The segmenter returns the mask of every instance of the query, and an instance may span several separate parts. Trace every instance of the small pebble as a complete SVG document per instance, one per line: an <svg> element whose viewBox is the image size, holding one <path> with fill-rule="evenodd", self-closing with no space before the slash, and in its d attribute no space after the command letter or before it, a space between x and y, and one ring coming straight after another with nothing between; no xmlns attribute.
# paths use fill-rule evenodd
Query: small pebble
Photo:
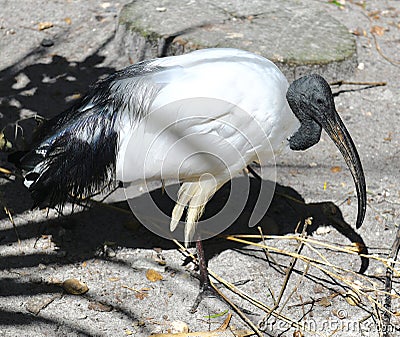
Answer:
<svg viewBox="0 0 400 337"><path fill-rule="evenodd" d="M43 39L41 43L41 46L46 47L50 47L54 45L54 44L53 40L49 39Z"/></svg>
<svg viewBox="0 0 400 337"><path fill-rule="evenodd" d="M116 256L116 252L112 249L113 248L107 247L105 251L106 256L112 258Z"/></svg>
<svg viewBox="0 0 400 337"><path fill-rule="evenodd" d="M69 294L76 295L81 295L87 292L89 289L86 284L76 279L66 279L62 284L63 289Z"/></svg>
<svg viewBox="0 0 400 337"><path fill-rule="evenodd" d="M318 235L325 235L329 233L330 233L331 229L331 228L326 226L322 226L317 228L316 233Z"/></svg>
<svg viewBox="0 0 400 337"><path fill-rule="evenodd" d="M172 322L171 323L171 333L187 333L189 332L189 328L187 324L185 322L181 321L174 321Z"/></svg>
<svg viewBox="0 0 400 337"><path fill-rule="evenodd" d="M38 266L38 267L40 270L44 270L48 267L45 265L40 263Z"/></svg>
<svg viewBox="0 0 400 337"><path fill-rule="evenodd" d="M111 3L109 2L105 2L99 5L104 9L106 9L110 7L111 5Z"/></svg>

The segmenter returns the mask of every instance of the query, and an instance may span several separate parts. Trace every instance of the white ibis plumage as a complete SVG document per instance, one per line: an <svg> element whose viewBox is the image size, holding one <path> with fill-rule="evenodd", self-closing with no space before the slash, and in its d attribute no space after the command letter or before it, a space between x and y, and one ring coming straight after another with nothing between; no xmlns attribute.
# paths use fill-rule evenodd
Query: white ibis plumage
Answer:
<svg viewBox="0 0 400 337"><path fill-rule="evenodd" d="M262 57L245 51L233 49L205 49L183 55L143 61L119 71L93 85L88 93L75 106L47 122L40 132L40 141L20 162L26 171L25 183L31 193L36 205L62 205L72 196L90 195L117 180L132 185L161 180L166 184L178 181L181 183L177 202L171 216L170 227L173 231L186 209L185 240L190 240L206 203L221 186L254 162L263 163L287 149L303 151L319 142L322 128L327 132L342 154L353 176L358 198L357 228L363 223L366 206L366 190L363 170L355 145L336 111L329 84L319 75L308 75L295 80L290 86L281 71L270 61ZM210 153L222 160L210 160Z"/></svg>

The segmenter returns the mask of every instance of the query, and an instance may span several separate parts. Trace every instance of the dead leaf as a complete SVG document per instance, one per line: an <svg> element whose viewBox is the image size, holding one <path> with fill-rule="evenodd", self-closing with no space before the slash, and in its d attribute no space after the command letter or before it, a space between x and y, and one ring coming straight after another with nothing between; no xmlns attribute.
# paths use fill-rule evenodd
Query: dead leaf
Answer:
<svg viewBox="0 0 400 337"><path fill-rule="evenodd" d="M112 311L113 307L110 305L104 304L100 302L90 302L88 305L88 309L100 312L108 312Z"/></svg>
<svg viewBox="0 0 400 337"><path fill-rule="evenodd" d="M37 298L33 298L27 302L26 306L26 310L35 315L38 315L42 309L44 309L56 299L61 298L62 294L54 294L56 295L42 297L38 299Z"/></svg>
<svg viewBox="0 0 400 337"><path fill-rule="evenodd" d="M339 166L332 166L330 170L331 170L332 173L337 173L342 171L342 168Z"/></svg>
<svg viewBox="0 0 400 337"><path fill-rule="evenodd" d="M53 23L51 22L40 22L38 25L38 30L40 31L48 29L53 27Z"/></svg>
<svg viewBox="0 0 400 337"><path fill-rule="evenodd" d="M392 139L392 132L389 132L387 137L384 138L384 141L390 142Z"/></svg>
<svg viewBox="0 0 400 337"><path fill-rule="evenodd" d="M367 33L365 29L358 27L355 30L351 31L352 34L358 36L365 36L363 37L367 36Z"/></svg>
<svg viewBox="0 0 400 337"><path fill-rule="evenodd" d="M209 331L187 332L174 333L170 333L152 334L151 337L229 337L233 336L242 337L254 335L254 331L244 330L236 330L229 326L230 320L232 315L228 314L227 318L224 321L220 327L215 330Z"/></svg>
<svg viewBox="0 0 400 337"><path fill-rule="evenodd" d="M358 294L354 291L350 289L344 296L346 300L349 304L353 306L357 306L361 301L361 299Z"/></svg>
<svg viewBox="0 0 400 337"><path fill-rule="evenodd" d="M293 334L293 337L303 337L304 335L300 330L296 330Z"/></svg>
<svg viewBox="0 0 400 337"><path fill-rule="evenodd" d="M373 19L376 20L378 20L380 17L381 11L379 10L374 10L376 11L372 11L368 13L368 16Z"/></svg>
<svg viewBox="0 0 400 337"><path fill-rule="evenodd" d="M64 22L69 25L71 25L72 21L70 17L66 17L65 19L64 17Z"/></svg>
<svg viewBox="0 0 400 337"><path fill-rule="evenodd" d="M328 307L332 305L332 302L326 297L322 297L318 302L318 304L322 306L323 307Z"/></svg>
<svg viewBox="0 0 400 337"><path fill-rule="evenodd" d="M228 313L228 315L225 319L223 323L221 325L217 330L223 331L227 329L229 325L232 315L233 314Z"/></svg>
<svg viewBox="0 0 400 337"><path fill-rule="evenodd" d="M379 26L372 26L371 31L371 33L375 34L379 36L383 36L385 31L385 29L383 27Z"/></svg>
<svg viewBox="0 0 400 337"><path fill-rule="evenodd" d="M324 288L320 285L315 285L313 288L314 293L322 293L324 290Z"/></svg>
<svg viewBox="0 0 400 337"><path fill-rule="evenodd" d="M123 288L128 289L135 292L135 297L140 300L142 300L147 297L148 297L148 295L147 291L151 290L150 289L145 287L139 290L128 286L126 285L122 285Z"/></svg>
<svg viewBox="0 0 400 337"><path fill-rule="evenodd" d="M89 289L86 284L76 279L66 279L62 284L63 289L68 293L74 295L81 295L87 292Z"/></svg>
<svg viewBox="0 0 400 337"><path fill-rule="evenodd" d="M1 151L5 151L10 149L12 148L12 144L8 141L3 132L0 132L0 149Z"/></svg>
<svg viewBox="0 0 400 337"><path fill-rule="evenodd" d="M162 275L158 272L152 269L148 269L146 272L146 277L149 281L154 282L155 282L159 281L163 279Z"/></svg>
<svg viewBox="0 0 400 337"><path fill-rule="evenodd" d="M142 300L147 297L148 297L148 293L143 291L138 291L137 293L136 291L134 297L140 300Z"/></svg>

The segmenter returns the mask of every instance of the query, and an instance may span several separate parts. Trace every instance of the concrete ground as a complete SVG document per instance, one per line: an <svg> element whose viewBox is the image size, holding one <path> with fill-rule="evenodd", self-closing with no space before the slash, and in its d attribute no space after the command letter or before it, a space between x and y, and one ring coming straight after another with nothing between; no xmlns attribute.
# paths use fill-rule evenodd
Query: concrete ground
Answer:
<svg viewBox="0 0 400 337"><path fill-rule="evenodd" d="M308 241L301 251L293 239L267 239L266 244L271 247L267 257L259 247L217 238L206 241L205 248L213 271L265 305L272 307L284 283L287 268L293 260L287 252L300 252L303 257L294 266L277 313L287 318L265 318L265 311L222 287L221 291L239 307L249 320L272 336L312 335L335 336L377 336L383 320L384 282L386 267L382 262L392 246L400 220L400 135L398 129L400 118L400 60L398 51L400 38L400 5L397 1L328 1L306 2L320 8L344 24L357 38L358 68L344 80L358 82L386 82L386 86L350 85L333 87L337 109L357 145L366 176L368 195L367 215L363 227L356 231L354 227L357 206L351 177L340 155L325 133L320 143L306 152L279 158L277 163L278 185L273 202L261 225L265 234L293 234L298 222L312 215L313 221L309 227L310 237L331 245L330 249ZM173 242L159 238L138 223L124 204L109 206L95 205L90 209L61 217L53 210L30 210L31 200L20 178L4 173L4 169L13 170L2 152L0 158L0 202L3 210L0 214L0 336L144 336L171 331L178 321L184 321L192 332L215 330L220 326L230 311L233 315L229 329L250 330L249 326L230 306L215 298L204 300L195 313L188 313L198 291L198 280L190 274L195 267L176 247ZM48 118L64 110L98 78L129 64L113 44L118 12L127 1L112 2L86 1L0 1L0 109L1 127L9 134L16 131L21 135L21 129L14 127L17 121L26 131L33 127L32 121L18 121L35 113ZM350 241L364 242L371 257L369 267L364 275L357 274L361 264L360 256L349 253ZM400 327L398 317L400 307L397 267L393 285L391 328L393 337ZM72 295L60 287L60 283L71 278L78 279L90 288L84 295ZM229 234L258 234L257 230L248 228L245 213L229 230ZM219 206L228 192L224 189L213 198L209 211ZM47 29L38 30L38 23L52 22ZM15 228L7 214L9 209Z"/></svg>

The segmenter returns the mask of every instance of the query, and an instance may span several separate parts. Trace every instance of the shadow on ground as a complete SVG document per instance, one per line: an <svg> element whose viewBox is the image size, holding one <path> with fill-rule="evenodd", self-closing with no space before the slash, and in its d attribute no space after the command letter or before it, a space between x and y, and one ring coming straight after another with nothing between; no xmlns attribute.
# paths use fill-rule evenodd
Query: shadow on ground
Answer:
<svg viewBox="0 0 400 337"><path fill-rule="evenodd" d="M101 65L106 57L100 55L103 48L113 41L113 34L96 51L81 62L72 62L61 56L51 54L51 50L44 47L37 47L16 63L0 72L0 111L1 129L12 142L16 149L21 150L30 143L31 131L36 127L35 116L50 118L60 113L69 107L87 91L90 85L100 78L114 72L114 68ZM47 63L40 63L36 60L48 54L51 55L51 62ZM32 60L37 62L23 66L29 62L25 60ZM1 157L0 160L6 161Z"/></svg>
<svg viewBox="0 0 400 337"><path fill-rule="evenodd" d="M60 251L66 252L64 256L41 254L6 256L0 256L0 269L27 268L36 268L41 264L48 266L58 266L79 263L92 259L103 259L108 260L112 263L126 263L119 259L107 258L105 254L100 254L105 242L116 242L115 247L140 248L151 249L158 247L163 250L176 249L175 243L154 234L138 223L133 214L129 214L129 209L126 203L121 203L111 206L95 205L87 211L40 222L31 222L17 228L21 240L44 235L51 236ZM293 188L277 185L271 205L266 214L259 224L266 235L271 234L281 235L294 232L299 222L303 223L304 219L312 217L313 221L307 230L311 235L319 226L329 224L352 242L357 242L364 244L362 238L344 221L341 213L337 206L330 202L316 203L305 203L302 197ZM43 294L57 293L61 290L53 285L40 282L36 284L28 281L5 278L0 281L0 291L3 296L33 296ZM233 225L221 234L258 234L256 227L249 228L247 222L258 193L258 182L252 178L249 201L241 215ZM205 249L208 259L227 249L234 249L239 250L244 246L218 237L210 239L205 242ZM215 213L223 203L230 190L229 184L219 190L207 206L207 210L204 216L209 216ZM0 231L0 245L7 245L17 242L16 234L13 229ZM154 197L167 213L174 205L158 190L152 193ZM44 319L33 315L20 313L22 324L29 324ZM0 312L3 324L15 324L11 312ZM113 308L128 316L133 320L138 319L122 308ZM362 259L360 270L364 271L368 265L368 260Z"/></svg>

